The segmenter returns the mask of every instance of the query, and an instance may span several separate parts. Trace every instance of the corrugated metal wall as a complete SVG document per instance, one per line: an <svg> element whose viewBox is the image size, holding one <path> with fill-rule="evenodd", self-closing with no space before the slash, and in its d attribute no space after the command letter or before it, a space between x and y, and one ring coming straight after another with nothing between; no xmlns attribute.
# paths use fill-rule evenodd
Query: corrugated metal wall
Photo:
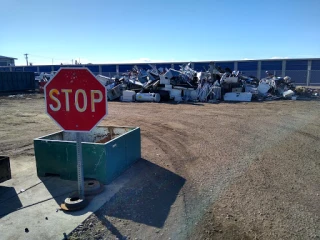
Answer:
<svg viewBox="0 0 320 240"><path fill-rule="evenodd" d="M250 76L258 77L258 62L256 61L253 61L249 62L238 62L238 71L240 71L244 73L245 75Z"/></svg>
<svg viewBox="0 0 320 240"><path fill-rule="evenodd" d="M232 70L234 70L234 62L216 62L215 65L217 67L221 67L222 69L229 68Z"/></svg>
<svg viewBox="0 0 320 240"><path fill-rule="evenodd" d="M86 67L93 73L98 74L99 72L99 66L97 65L90 65Z"/></svg>
<svg viewBox="0 0 320 240"><path fill-rule="evenodd" d="M282 74L282 61L262 61L261 64L261 77L266 77L266 71L270 72L271 73L276 75L277 76L281 76Z"/></svg>
<svg viewBox="0 0 320 240"><path fill-rule="evenodd" d="M116 72L116 65L101 65L102 72Z"/></svg>
<svg viewBox="0 0 320 240"><path fill-rule="evenodd" d="M28 66L24 67L24 70L22 71L27 72L37 72L37 67L35 66Z"/></svg>
<svg viewBox="0 0 320 240"><path fill-rule="evenodd" d="M306 81L307 77L308 61L306 60L287 60L286 63L286 69L285 74L286 76L290 76L293 81L295 81L296 84L304 84Z"/></svg>
<svg viewBox="0 0 320 240"><path fill-rule="evenodd" d="M313 60L311 66L310 81L310 85L320 85L320 60Z"/></svg>
<svg viewBox="0 0 320 240"><path fill-rule="evenodd" d="M241 71L246 75L254 76L262 78L266 76L265 71L268 71L277 75L275 76L281 76L288 75L298 84L320 85L320 59L286 59L284 60L250 60L228 61L214 61L215 66L223 69L228 68ZM36 72L45 72L49 73L53 70L56 71L61 67L87 67L95 74L103 74L107 76L113 76L118 73L123 73L132 70L133 65L137 65L140 68L145 68L149 69L148 63L129 63L127 64L108 64L72 65L50 65L36 66L0 67L0 72L6 72L10 71L15 72L29 71ZM206 62L193 62L192 67L197 71L203 71L209 68L210 61ZM172 64L174 65L174 69L180 70L180 65L186 64L189 62L172 63L166 62L168 63L155 63L157 67L171 68Z"/></svg>
<svg viewBox="0 0 320 240"><path fill-rule="evenodd" d="M0 72L10 72L10 67L1 67L0 70Z"/></svg>
<svg viewBox="0 0 320 240"><path fill-rule="evenodd" d="M174 63L174 69L179 70L180 70L180 66L187 64L187 62L182 62L184 63Z"/></svg>
<svg viewBox="0 0 320 240"><path fill-rule="evenodd" d="M194 63L194 70L199 71L204 71L209 69L209 63Z"/></svg>
<svg viewBox="0 0 320 240"><path fill-rule="evenodd" d="M35 76L34 72L0 72L0 92L13 92L20 91L35 90Z"/></svg>
<svg viewBox="0 0 320 240"><path fill-rule="evenodd" d="M43 72L50 73L52 70L52 66L39 66L39 72ZM59 68L61 67L60 65Z"/></svg>

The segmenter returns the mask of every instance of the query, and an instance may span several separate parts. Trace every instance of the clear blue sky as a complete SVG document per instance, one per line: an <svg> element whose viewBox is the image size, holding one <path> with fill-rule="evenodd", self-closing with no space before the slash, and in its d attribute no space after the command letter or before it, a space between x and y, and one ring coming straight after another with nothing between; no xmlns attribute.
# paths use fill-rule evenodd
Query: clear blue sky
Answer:
<svg viewBox="0 0 320 240"><path fill-rule="evenodd" d="M23 53L29 53L30 62L34 64L51 64L52 58L55 64L71 62L71 60L80 58L83 63L129 62L150 60L155 61L186 61L252 59L284 57L320 57L320 0L235 0L231 1L223 0L109 0L71 0L0 0L0 18L1 22L0 45L0 55L10 56L18 58L17 65L25 64Z"/></svg>

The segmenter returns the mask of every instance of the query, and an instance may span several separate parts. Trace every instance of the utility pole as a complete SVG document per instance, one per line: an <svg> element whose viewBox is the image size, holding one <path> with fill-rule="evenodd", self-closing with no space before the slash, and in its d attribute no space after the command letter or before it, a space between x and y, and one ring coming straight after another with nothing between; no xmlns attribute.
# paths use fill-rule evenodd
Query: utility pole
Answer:
<svg viewBox="0 0 320 240"><path fill-rule="evenodd" d="M28 55L30 55L26 53L25 55L24 53L26 60L26 64L28 67Z"/></svg>

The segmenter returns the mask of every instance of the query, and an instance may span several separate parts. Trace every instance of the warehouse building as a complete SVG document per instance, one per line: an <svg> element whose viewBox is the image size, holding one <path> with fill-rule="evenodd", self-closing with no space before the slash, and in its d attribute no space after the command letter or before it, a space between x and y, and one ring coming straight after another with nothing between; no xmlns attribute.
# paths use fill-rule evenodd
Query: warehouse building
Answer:
<svg viewBox="0 0 320 240"><path fill-rule="evenodd" d="M3 56L0 55L0 66L15 66L15 60L17 60L17 58L15 58Z"/></svg>

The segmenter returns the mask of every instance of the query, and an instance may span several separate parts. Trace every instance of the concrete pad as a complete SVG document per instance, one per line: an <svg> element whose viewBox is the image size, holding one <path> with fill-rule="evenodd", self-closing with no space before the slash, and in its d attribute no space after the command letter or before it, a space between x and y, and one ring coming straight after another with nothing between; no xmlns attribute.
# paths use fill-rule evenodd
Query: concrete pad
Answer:
<svg viewBox="0 0 320 240"><path fill-rule="evenodd" d="M62 180L58 177L46 177L39 179L36 174L35 162L33 157L20 157L11 161L13 178L10 180L0 184L0 227L1 239L62 239L67 235L91 214L98 209L121 189L124 184L131 178L125 174L107 186L105 186L105 191L95 197L85 209L76 212L66 213L60 210L56 211L61 207L59 206L70 193L77 190L77 182L72 181ZM29 232L25 233L25 228L28 228Z"/></svg>

